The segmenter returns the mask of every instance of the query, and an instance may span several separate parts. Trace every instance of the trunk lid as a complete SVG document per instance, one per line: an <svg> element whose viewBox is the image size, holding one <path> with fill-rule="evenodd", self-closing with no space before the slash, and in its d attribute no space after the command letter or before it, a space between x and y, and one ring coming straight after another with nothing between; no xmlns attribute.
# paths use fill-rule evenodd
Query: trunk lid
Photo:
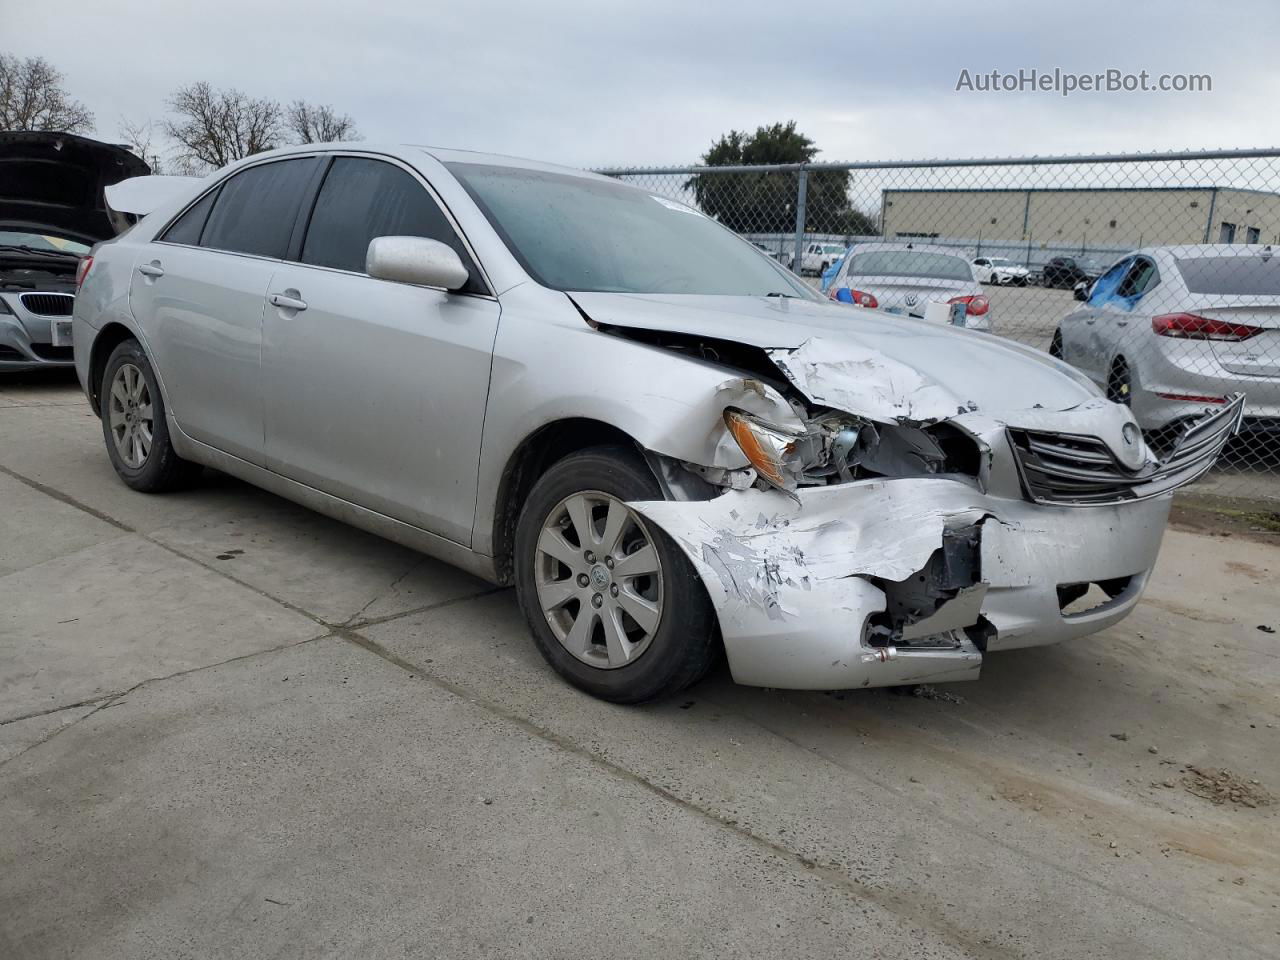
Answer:
<svg viewBox="0 0 1280 960"><path fill-rule="evenodd" d="M1215 357L1224 369L1236 374L1263 377L1280 377L1280 303L1257 303L1257 297L1217 297L1213 305L1192 307L1188 312L1229 323L1262 328L1262 332L1242 341L1210 340Z"/></svg>

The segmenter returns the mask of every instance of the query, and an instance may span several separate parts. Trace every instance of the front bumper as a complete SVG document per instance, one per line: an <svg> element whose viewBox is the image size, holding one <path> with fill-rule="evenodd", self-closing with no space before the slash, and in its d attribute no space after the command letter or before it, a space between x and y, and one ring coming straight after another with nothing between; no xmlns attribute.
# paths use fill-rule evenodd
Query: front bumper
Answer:
<svg viewBox="0 0 1280 960"><path fill-rule="evenodd" d="M1046 505L985 495L964 481L941 478L904 478L800 489L796 499L771 491L731 491L709 501L638 502L629 505L669 535L697 568L715 608L734 680L742 684L802 689L832 689L976 679L985 651L1049 644L1093 633L1119 621L1136 606L1157 556L1171 501L1168 495L1139 502L1084 508ZM978 562L974 585L907 631L916 639L890 647L873 639L888 606L885 587L920 576L951 531L978 530ZM1122 585L1111 599L1082 613L1063 613L1058 586L1104 581Z"/></svg>
<svg viewBox="0 0 1280 960"><path fill-rule="evenodd" d="M0 312L0 373L73 366L71 347L53 347L52 342L52 318L31 313L21 306L17 296L5 296L5 312Z"/></svg>

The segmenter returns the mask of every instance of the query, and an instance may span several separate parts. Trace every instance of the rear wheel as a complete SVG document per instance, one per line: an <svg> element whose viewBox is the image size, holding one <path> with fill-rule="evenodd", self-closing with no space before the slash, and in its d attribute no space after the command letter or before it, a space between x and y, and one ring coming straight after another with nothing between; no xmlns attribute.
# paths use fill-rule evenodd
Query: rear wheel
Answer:
<svg viewBox="0 0 1280 960"><path fill-rule="evenodd" d="M1060 329L1056 329L1053 335L1049 349L1050 355L1060 360L1064 359L1062 334Z"/></svg>
<svg viewBox="0 0 1280 960"><path fill-rule="evenodd" d="M144 492L162 492L186 486L199 474L200 466L178 457L170 441L163 400L150 362L137 340L129 339L118 344L107 360L100 391L100 414L108 455L118 475L131 488Z"/></svg>
<svg viewBox="0 0 1280 960"><path fill-rule="evenodd" d="M568 456L551 467L536 483L521 512L516 531L514 565L518 600L540 652L551 666L570 683L598 697L619 703L637 703L672 694L703 676L716 655L714 613L700 579L685 555L662 531L625 505L629 502L662 499L662 493L646 464L632 451L622 447L601 447Z"/></svg>
<svg viewBox="0 0 1280 960"><path fill-rule="evenodd" d="M1131 374L1126 360L1122 357L1117 357L1113 362L1107 381L1107 396L1109 400L1129 406L1131 402L1131 389L1132 385Z"/></svg>

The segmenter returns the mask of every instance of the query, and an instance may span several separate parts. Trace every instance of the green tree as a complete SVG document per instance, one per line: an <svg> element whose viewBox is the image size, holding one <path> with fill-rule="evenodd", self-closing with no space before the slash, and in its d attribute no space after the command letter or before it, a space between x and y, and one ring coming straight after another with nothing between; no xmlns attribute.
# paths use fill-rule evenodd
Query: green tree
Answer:
<svg viewBox="0 0 1280 960"><path fill-rule="evenodd" d="M798 175L794 172L761 172L737 173L698 173L684 185L693 192L700 209L735 231L750 233L784 233L794 230ZM812 163L819 152L813 141L797 130L795 120L760 127L753 133L733 130L719 138L701 158L703 166L725 166ZM806 229L811 232L859 234L877 233L873 219L852 207L848 197L849 175L846 171L821 170L809 172L806 193Z"/></svg>

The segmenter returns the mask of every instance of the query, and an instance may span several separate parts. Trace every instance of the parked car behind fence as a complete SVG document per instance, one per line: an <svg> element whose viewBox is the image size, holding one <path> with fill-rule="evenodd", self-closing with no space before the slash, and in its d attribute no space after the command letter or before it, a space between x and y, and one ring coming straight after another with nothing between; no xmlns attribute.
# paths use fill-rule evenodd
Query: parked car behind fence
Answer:
<svg viewBox="0 0 1280 960"><path fill-rule="evenodd" d="M699 194L719 201L714 215L789 259L795 247L829 242L845 248L880 243L910 243L947 251L966 260L1006 261L1027 270L1026 287L1000 281L986 284L997 335L1047 352L1059 324L1078 307L1075 288L1085 297L1094 281L1120 260L1143 248L1219 244L1257 252L1280 251L1280 152L1271 148L1158 154L1052 157L934 159L919 163L823 163L820 182L798 165L759 166L749 170L688 167L614 169L606 172L658 195L687 201ZM1202 490L1280 503L1280 437L1252 428L1232 443ZM1265 377L1244 376L1235 387L1260 398L1269 388ZM1253 337L1242 343L1263 359L1274 358L1276 348L1267 338ZM1136 351L1154 350L1168 337L1130 345ZM842 194L834 177L840 169L846 174ZM1259 418L1251 414L1246 426L1257 428Z"/></svg>

